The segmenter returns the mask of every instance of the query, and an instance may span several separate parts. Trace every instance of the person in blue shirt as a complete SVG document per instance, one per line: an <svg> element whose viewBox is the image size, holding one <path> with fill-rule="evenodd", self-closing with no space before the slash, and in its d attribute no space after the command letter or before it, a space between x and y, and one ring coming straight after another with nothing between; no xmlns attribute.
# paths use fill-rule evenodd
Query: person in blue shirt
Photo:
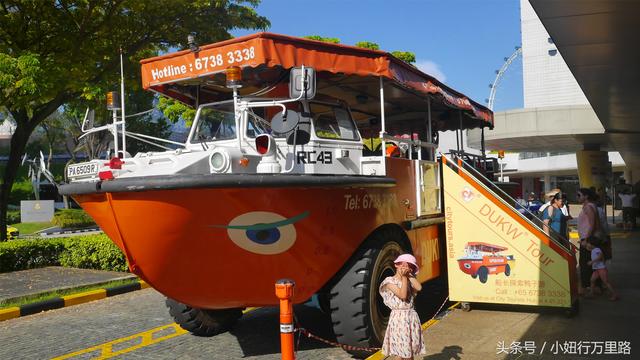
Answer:
<svg viewBox="0 0 640 360"><path fill-rule="evenodd" d="M544 230L549 234L549 228L553 229L554 232L561 236L563 241L566 241L565 237L567 229L567 217L563 214L562 209L564 200L561 192L557 192L550 201L550 206L546 207L544 210L542 218L544 223Z"/></svg>

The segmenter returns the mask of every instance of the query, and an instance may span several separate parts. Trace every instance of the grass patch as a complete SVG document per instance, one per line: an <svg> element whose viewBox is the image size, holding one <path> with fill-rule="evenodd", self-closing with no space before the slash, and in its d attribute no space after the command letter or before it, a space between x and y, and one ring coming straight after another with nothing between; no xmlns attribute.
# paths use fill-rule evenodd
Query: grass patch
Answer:
<svg viewBox="0 0 640 360"><path fill-rule="evenodd" d="M19 298L5 300L0 302L0 309L4 308L15 307L51 299L68 295L76 294L88 291L106 288L116 287L117 286L130 284L138 282L138 278L133 278L129 279L125 279L117 280L79 287L57 290L24 296Z"/></svg>
<svg viewBox="0 0 640 360"><path fill-rule="evenodd" d="M54 224L50 222L41 222L39 223L21 223L10 225L18 229L21 235L29 235L54 226Z"/></svg>

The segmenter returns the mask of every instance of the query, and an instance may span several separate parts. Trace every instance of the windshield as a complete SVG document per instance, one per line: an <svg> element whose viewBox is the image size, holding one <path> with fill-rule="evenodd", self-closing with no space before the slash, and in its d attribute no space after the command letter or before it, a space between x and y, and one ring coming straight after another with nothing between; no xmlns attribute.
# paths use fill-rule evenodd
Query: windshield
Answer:
<svg viewBox="0 0 640 360"><path fill-rule="evenodd" d="M232 139L236 137L234 113L211 108L202 108L199 115L198 122L192 141L195 143L211 141Z"/></svg>
<svg viewBox="0 0 640 360"><path fill-rule="evenodd" d="M347 110L340 107L317 103L311 103L310 107L314 122L316 135L321 138L349 140L359 140L358 132Z"/></svg>
<svg viewBox="0 0 640 360"><path fill-rule="evenodd" d="M200 111L195 131L191 143L197 143L232 139L236 138L235 116L233 110L229 109L229 104L221 104L225 106L222 110L218 104L216 109L213 106L203 107ZM246 131L245 136L249 138L254 138L261 134L271 134L275 137L284 137L284 134L273 134L270 126L270 122L264 119L267 112L264 108L250 108L246 110ZM286 107L303 108L299 103L295 105L297 106L289 105ZM272 112L274 112L279 109L273 108Z"/></svg>

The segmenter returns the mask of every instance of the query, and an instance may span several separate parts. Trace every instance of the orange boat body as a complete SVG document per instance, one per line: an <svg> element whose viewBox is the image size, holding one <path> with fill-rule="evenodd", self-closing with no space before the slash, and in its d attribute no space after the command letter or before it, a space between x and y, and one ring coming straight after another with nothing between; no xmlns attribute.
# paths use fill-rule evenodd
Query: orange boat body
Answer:
<svg viewBox="0 0 640 360"><path fill-rule="evenodd" d="M487 268L489 274L493 274L504 273L506 269L507 262L507 258L503 256L492 256L483 256L482 259L458 259L459 268L465 273L470 275L474 275L478 273L479 268L483 266Z"/></svg>
<svg viewBox="0 0 640 360"><path fill-rule="evenodd" d="M364 187L340 187L208 188L81 194L73 197L126 255L131 271L167 296L194 307L210 309L253 306L274 305L279 302L274 293L274 283L281 278L293 279L296 283L294 302L299 303L307 300L333 277L369 234L384 224L400 224L416 218L414 162L403 159L387 159L387 175L396 180L396 186ZM440 275L440 243L438 239L438 224L406 231L414 253L421 267L419 280L423 282ZM264 238L268 246L260 247L274 253L258 253L246 237L249 232L233 228L233 222L247 213L275 214L276 219L292 219L290 223Z"/></svg>

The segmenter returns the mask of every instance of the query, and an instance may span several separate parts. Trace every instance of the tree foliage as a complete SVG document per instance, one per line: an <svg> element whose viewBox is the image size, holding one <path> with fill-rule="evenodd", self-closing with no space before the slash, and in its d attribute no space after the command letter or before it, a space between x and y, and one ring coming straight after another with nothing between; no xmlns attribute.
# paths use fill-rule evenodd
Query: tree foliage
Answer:
<svg viewBox="0 0 640 360"><path fill-rule="evenodd" d="M371 42L367 41L360 41L355 44L356 47L364 48L374 50L379 50L380 48L378 44L376 43Z"/></svg>
<svg viewBox="0 0 640 360"><path fill-rule="evenodd" d="M410 64L412 64L416 62L416 58L414 53L413 52L403 51L394 51L390 53L396 57Z"/></svg>
<svg viewBox="0 0 640 360"><path fill-rule="evenodd" d="M158 103L158 109L162 111L165 116L172 122L175 123L182 119L184 120L187 126L191 126L192 123L195 117L196 110L178 101L164 97L160 97Z"/></svg>
<svg viewBox="0 0 640 360"><path fill-rule="evenodd" d="M392 51L391 54L396 57L410 64L414 64L416 62L416 58L415 53L407 51ZM373 42L367 41L360 41L355 44L356 48L357 47L369 49L374 50L380 50L379 44ZM339 44L340 40L336 38L332 38L324 37L317 35L310 36L305 36L305 38L321 41Z"/></svg>
<svg viewBox="0 0 640 360"><path fill-rule="evenodd" d="M118 48L126 55L125 66L129 90L139 85L139 60L171 48L186 48L187 35L195 34L199 43L210 43L230 38L230 30L237 28L266 29L269 25L268 20L257 14L254 8L260 0L115 0L111 1L81 0L60 1L2 0L0 4L0 108L6 109L17 125L11 140L10 156L0 187L0 239L6 238L5 220L8 195L28 139L37 126L64 104L94 101L118 82L119 59Z"/></svg>
<svg viewBox="0 0 640 360"><path fill-rule="evenodd" d="M324 37L317 35L312 35L303 37L312 40L313 40L325 42L337 44L340 44L340 39L338 38Z"/></svg>

